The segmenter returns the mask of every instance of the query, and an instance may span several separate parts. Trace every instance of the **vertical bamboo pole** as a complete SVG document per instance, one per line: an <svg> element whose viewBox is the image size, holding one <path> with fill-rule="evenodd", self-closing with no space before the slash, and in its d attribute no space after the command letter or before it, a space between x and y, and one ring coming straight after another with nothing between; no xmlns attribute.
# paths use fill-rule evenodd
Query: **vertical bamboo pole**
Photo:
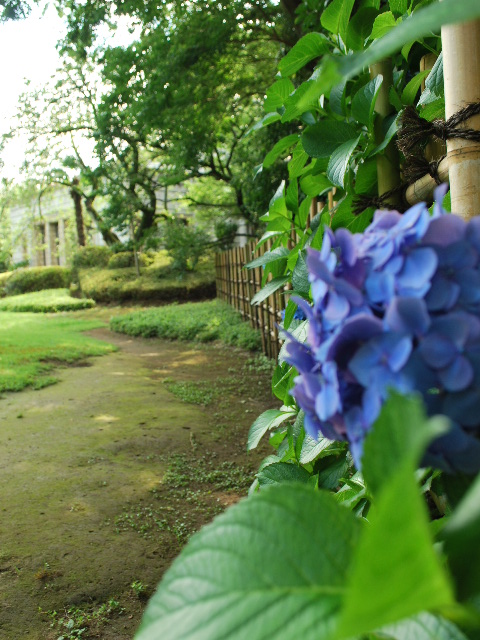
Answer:
<svg viewBox="0 0 480 640"><path fill-rule="evenodd" d="M469 103L480 101L480 20L466 23L442 26L442 38L446 115L446 120ZM467 140L453 139L447 141L447 156L449 164L449 171L452 211L467 219L480 213L480 143ZM465 128L480 130L480 114L460 125Z"/></svg>
<svg viewBox="0 0 480 640"><path fill-rule="evenodd" d="M389 95L390 89L393 85L393 71L391 59L387 59L374 64L370 68L370 73L371 79L381 74L383 78L382 84L377 95L375 106L376 117L374 127L375 139L378 145L383 141L384 137L383 125L385 118L394 111L394 107L390 104ZM399 158L397 149L395 144L392 140L382 153L377 153L378 194L381 195L399 186L400 182ZM390 198L390 203L395 206L399 204L399 196Z"/></svg>

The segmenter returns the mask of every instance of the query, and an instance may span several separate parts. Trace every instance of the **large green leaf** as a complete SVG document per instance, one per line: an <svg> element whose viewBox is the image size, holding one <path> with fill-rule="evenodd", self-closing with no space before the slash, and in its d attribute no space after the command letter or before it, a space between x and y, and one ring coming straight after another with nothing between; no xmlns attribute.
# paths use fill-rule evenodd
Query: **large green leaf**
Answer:
<svg viewBox="0 0 480 640"><path fill-rule="evenodd" d="M437 417L427 421L421 398L416 396L403 396L393 392L383 407L380 416L375 423L372 430L365 440L364 451L362 462L364 478L370 491L375 495L387 484L397 471L399 465L405 460L412 469L416 468L425 449L431 440L445 433L449 429L448 420Z"/></svg>
<svg viewBox="0 0 480 640"><path fill-rule="evenodd" d="M354 5L354 0L333 0L322 13L321 18L321 23L323 27L332 33L340 35L343 41L346 42L347 36L347 30L351 13Z"/></svg>
<svg viewBox="0 0 480 640"><path fill-rule="evenodd" d="M345 176L348 170L350 158L353 152L357 146L361 136L358 136L356 139L350 140L337 147L331 155L327 170L327 178L335 185L343 188L344 186Z"/></svg>
<svg viewBox="0 0 480 640"><path fill-rule="evenodd" d="M295 464L284 462L279 462L265 467L257 474L257 478L261 487L276 484L283 484L289 482L300 482L305 484L310 481L310 474L302 467Z"/></svg>
<svg viewBox="0 0 480 640"><path fill-rule="evenodd" d="M420 613L425 610L439 610L452 606L454 602L452 589L434 547L430 532L428 515L414 478L414 470L408 463L392 475L376 502L376 507L369 512L369 526L364 530L354 559L337 638L345 639L360 635L380 627Z"/></svg>
<svg viewBox="0 0 480 640"><path fill-rule="evenodd" d="M383 79L382 75L378 75L371 80L354 95L352 102L352 117L359 122L371 128L373 121L374 110L377 94L381 87Z"/></svg>
<svg viewBox="0 0 480 640"><path fill-rule="evenodd" d="M288 97L294 90L294 86L290 79L286 78L282 78L274 83L266 92L266 98L264 104L264 108L266 112L273 112L283 106Z"/></svg>
<svg viewBox="0 0 480 640"><path fill-rule="evenodd" d="M279 63L279 69L283 77L292 75L302 68L310 61L323 55L329 51L329 43L323 34L317 33L308 33L299 40Z"/></svg>
<svg viewBox="0 0 480 640"><path fill-rule="evenodd" d="M364 7L355 13L355 14L349 23L347 31L347 40L346 42L348 49L355 51L360 51L364 49L366 40L371 33L374 22L378 12L374 7Z"/></svg>
<svg viewBox="0 0 480 640"><path fill-rule="evenodd" d="M319 96L328 93L332 87L343 79L348 79L354 76L370 65L392 55L406 44L422 38L433 31L437 31L443 24L451 24L471 20L480 17L480 4L471 0L444 0L440 2L435 2L414 12L383 37L373 42L371 46L361 53L342 57L324 56L320 66L306 85L301 85L290 98L290 106L288 114L284 114L282 120L292 119L307 110L307 105L314 103Z"/></svg>
<svg viewBox="0 0 480 640"><path fill-rule="evenodd" d="M256 448L258 444L267 431L275 428L296 414L292 411L273 410L273 409L264 412L256 419L250 428L248 436L247 447L247 451Z"/></svg>
<svg viewBox="0 0 480 640"><path fill-rule="evenodd" d="M304 193L308 196L315 197L320 195L326 191L330 190L333 186L326 176L322 174L316 175L308 175L301 178L300 183L301 188Z"/></svg>
<svg viewBox="0 0 480 640"><path fill-rule="evenodd" d="M309 273L308 271L305 257L304 252L300 252L297 262L292 274L292 284L295 291L302 294L307 295L310 289Z"/></svg>
<svg viewBox="0 0 480 640"><path fill-rule="evenodd" d="M258 267L269 263L274 262L285 259L289 254L289 250L285 247L280 247L262 255L245 265L245 267L249 269Z"/></svg>
<svg viewBox="0 0 480 640"><path fill-rule="evenodd" d="M289 279L289 276L281 276L271 280L258 292L254 296L251 301L251 305L258 304L267 298L273 293L284 286Z"/></svg>
<svg viewBox="0 0 480 640"><path fill-rule="evenodd" d="M279 156L297 142L299 138L297 134L291 134L279 140L269 152L266 156L263 162L263 167L266 168L272 166Z"/></svg>
<svg viewBox="0 0 480 640"><path fill-rule="evenodd" d="M466 636L454 625L450 622L444 619L429 613L423 612L415 617L387 627L382 628L382 639L386 635L388 640L468 640Z"/></svg>
<svg viewBox="0 0 480 640"><path fill-rule="evenodd" d="M331 496L299 484L293 485L271 486L234 506L193 537L167 573L148 606L135 640L238 640L248 638L267 640L280 637L284 640L332 640L343 588L353 552L357 545L360 523L348 510L338 506Z"/></svg>
<svg viewBox="0 0 480 640"><path fill-rule="evenodd" d="M326 438L320 437L318 441L314 439L306 433L303 441L299 460L301 464L306 464L313 461L321 452L332 444L332 441Z"/></svg>
<svg viewBox="0 0 480 640"><path fill-rule="evenodd" d="M480 475L479 475L453 514L442 533L442 537L445 541L445 547L451 569L456 580L458 594L462 599L480 593Z"/></svg>
<svg viewBox="0 0 480 640"><path fill-rule="evenodd" d="M391 31L395 27L397 23L393 13L389 12L384 12L386 13L382 13L375 19L370 37L373 40L377 39L382 37Z"/></svg>
<svg viewBox="0 0 480 640"><path fill-rule="evenodd" d="M330 157L337 147L342 144L353 139L357 134L356 128L352 125L342 121L332 120L325 119L307 128L304 132L301 139L302 145L305 150L311 157L318 158L326 158Z"/></svg>
<svg viewBox="0 0 480 640"><path fill-rule="evenodd" d="M403 104L408 105L413 105L416 96L418 92L425 77L429 74L429 70L426 70L415 75L407 84L402 92L402 96L401 96Z"/></svg>

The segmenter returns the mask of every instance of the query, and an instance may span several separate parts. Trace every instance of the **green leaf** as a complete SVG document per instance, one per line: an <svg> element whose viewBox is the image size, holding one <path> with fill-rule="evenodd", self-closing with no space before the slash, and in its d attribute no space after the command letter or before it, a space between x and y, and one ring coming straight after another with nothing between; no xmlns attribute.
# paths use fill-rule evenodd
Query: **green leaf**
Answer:
<svg viewBox="0 0 480 640"><path fill-rule="evenodd" d="M266 156L263 162L263 167L267 168L273 165L280 155L292 146L297 142L299 138L297 134L292 134L287 136L286 136L278 141Z"/></svg>
<svg viewBox="0 0 480 640"><path fill-rule="evenodd" d="M370 39L373 40L379 39L391 31L396 26L397 22L392 12L387 12L379 14L375 21L370 35Z"/></svg>
<svg viewBox="0 0 480 640"><path fill-rule="evenodd" d="M429 74L429 70L424 71L419 73L414 76L405 87L401 95L402 103L406 105L413 105L417 94L425 77Z"/></svg>
<svg viewBox="0 0 480 640"><path fill-rule="evenodd" d="M249 129L246 135L248 135L251 133L269 125L281 119L281 115L278 113L267 113L264 117Z"/></svg>
<svg viewBox="0 0 480 640"><path fill-rule="evenodd" d="M289 276L281 276L274 279L270 281L258 292L254 296L251 301L251 305L258 304L267 298L273 293L284 286L289 279Z"/></svg>
<svg viewBox="0 0 480 640"><path fill-rule="evenodd" d="M379 12L374 7L364 7L355 13L355 14L348 24L346 45L348 49L355 51L359 51L363 50L365 46L365 42L371 33L375 19Z"/></svg>
<svg viewBox="0 0 480 640"><path fill-rule="evenodd" d="M440 536L445 542L445 549L449 560L449 564L456 581L458 595L463 599L480 593L480 548L478 542L480 538L480 474L476 479L455 511Z"/></svg>
<svg viewBox="0 0 480 640"><path fill-rule="evenodd" d="M337 34L341 37L343 42L346 42L347 36L347 30L350 17L354 4L354 0L332 0L332 1L321 14L321 23L323 27L335 35Z"/></svg>
<svg viewBox="0 0 480 640"><path fill-rule="evenodd" d="M351 156L361 138L360 135L355 139L344 143L335 149L331 156L327 170L327 177L336 186L344 187L345 176L348 170Z"/></svg>
<svg viewBox="0 0 480 640"><path fill-rule="evenodd" d="M425 84L426 88L430 90L434 94L438 97L444 97L444 85L443 62L443 52L441 52L434 65L430 72Z"/></svg>
<svg viewBox="0 0 480 640"><path fill-rule="evenodd" d="M346 476L349 466L344 454L340 459L335 461L320 472L318 476L318 486L332 491L337 489L341 479Z"/></svg>
<svg viewBox="0 0 480 640"><path fill-rule="evenodd" d="M289 182L286 192L286 205L288 210L292 212L294 218L298 212L298 178L292 178Z"/></svg>
<svg viewBox="0 0 480 640"><path fill-rule="evenodd" d="M376 192L377 178L377 164L375 159L369 159L359 164L357 170L355 181L355 194L370 194Z"/></svg>
<svg viewBox="0 0 480 640"><path fill-rule="evenodd" d="M304 251L299 254L297 262L294 270L292 276L292 283L294 290L304 295L308 295L310 288L310 283L308 277L309 274L308 271L305 258Z"/></svg>
<svg viewBox="0 0 480 640"><path fill-rule="evenodd" d="M310 61L323 55L329 51L329 43L323 34L317 33L308 33L299 40L279 63L279 69L283 77L291 76L306 65Z"/></svg>
<svg viewBox="0 0 480 640"><path fill-rule="evenodd" d="M298 220L298 225L302 230L305 229L306 221L310 212L311 205L312 201L312 197L307 196L301 203L299 208L297 222Z"/></svg>
<svg viewBox="0 0 480 640"><path fill-rule="evenodd" d="M314 197L318 196L331 189L333 186L329 179L323 174L319 174L317 175L312 175L304 176L300 181L300 185L303 192L308 196Z"/></svg>
<svg viewBox="0 0 480 640"><path fill-rule="evenodd" d="M421 115L422 117L430 122L436 119L441 118L445 118L445 102L444 98L440 98L422 108Z"/></svg>
<svg viewBox="0 0 480 640"><path fill-rule="evenodd" d="M335 150L340 145L354 138L357 134L356 128L352 125L341 121L325 119L307 128L304 132L301 139L302 145L305 150L311 157L318 158L328 158Z"/></svg>
<svg viewBox="0 0 480 640"><path fill-rule="evenodd" d="M165 575L147 608L135 640L238 640L246 638L281 638L285 640L332 640L342 589L359 535L360 523L348 510L340 507L329 494L298 484L268 487L232 507L193 537Z"/></svg>
<svg viewBox="0 0 480 640"><path fill-rule="evenodd" d="M289 95L296 89L290 79L286 78L282 78L274 83L267 91L264 103L264 108L266 112L275 112L284 105Z"/></svg>
<svg viewBox="0 0 480 640"><path fill-rule="evenodd" d="M410 0L389 0L389 4L390 8L391 11L396 14L403 15L407 13L409 5Z"/></svg>
<svg viewBox="0 0 480 640"><path fill-rule="evenodd" d="M300 482L305 484L309 482L310 478L310 474L302 467L295 464L282 462L269 465L256 475L261 487L269 485L286 483L287 482Z"/></svg>
<svg viewBox="0 0 480 640"><path fill-rule="evenodd" d="M332 441L326 438L320 437L318 441L314 439L310 436L306 434L303 442L299 460L301 464L307 464L312 461L316 459L319 454L325 449L331 445Z"/></svg>
<svg viewBox="0 0 480 640"><path fill-rule="evenodd" d="M364 530L356 552L352 567L337 638L351 638L426 610L436 610L453 605L454 601L452 590L433 545L430 533L428 516L414 478L413 469L407 464L392 474L379 497L375 508L369 511L369 526ZM408 424L403 420L402 428Z"/></svg>
<svg viewBox="0 0 480 640"><path fill-rule="evenodd" d="M388 128L385 134L384 140L370 153L370 156L373 156L380 152L384 150L395 135L398 130L399 126L397 120L397 113L384 120L383 125L388 125ZM392 120L389 122L389 118Z"/></svg>
<svg viewBox="0 0 480 640"><path fill-rule="evenodd" d="M450 622L444 619L427 612L423 612L416 616L407 620L382 628L381 632L389 637L400 640L468 640L466 636L454 625Z"/></svg>
<svg viewBox="0 0 480 640"><path fill-rule="evenodd" d="M329 99L329 105L333 112L339 115L344 116L346 111L345 98L346 82L343 81L331 88Z"/></svg>
<svg viewBox="0 0 480 640"><path fill-rule="evenodd" d="M414 396L404 396L392 393L382 409L380 416L375 423L372 430L365 440L364 452L362 460L363 474L368 487L374 496L394 476L401 461L406 460L412 468L416 468L426 447L432 439L441 435L448 431L449 424L447 419L438 417L427 420L421 398Z"/></svg>
<svg viewBox="0 0 480 640"><path fill-rule="evenodd" d="M257 418L250 428L248 436L247 446L247 450L255 449L258 444L266 432L275 428L294 415L294 412L290 411L287 412L273 409L264 412Z"/></svg>
<svg viewBox="0 0 480 640"><path fill-rule="evenodd" d="M292 159L289 161L288 166L289 177L290 179L298 177L302 174L306 163L309 157L307 153L305 152L301 143L298 143L292 154Z"/></svg>
<svg viewBox="0 0 480 640"><path fill-rule="evenodd" d="M258 267L276 261L285 259L289 254L289 250L285 247L278 247L278 248L268 252L245 265L245 268L249 269Z"/></svg>
<svg viewBox="0 0 480 640"><path fill-rule="evenodd" d="M383 78L380 74L371 80L355 94L352 101L351 112L354 119L363 124L368 126L370 130L373 123L374 109L377 96L382 84Z"/></svg>

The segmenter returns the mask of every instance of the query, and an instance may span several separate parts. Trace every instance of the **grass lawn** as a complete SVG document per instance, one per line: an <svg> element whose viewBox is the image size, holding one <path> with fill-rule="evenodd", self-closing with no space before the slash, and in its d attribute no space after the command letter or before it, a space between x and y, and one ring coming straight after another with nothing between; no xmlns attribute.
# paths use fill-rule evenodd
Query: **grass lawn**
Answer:
<svg viewBox="0 0 480 640"><path fill-rule="evenodd" d="M0 312L0 392L11 391L19 391L26 387L41 388L56 382L57 378L51 375L52 368L61 364L72 364L86 357L100 355L114 351L113 346L88 337L81 332L101 326L105 326L103 322L81 320L62 315L48 316L31 313L14 313Z"/></svg>
<svg viewBox="0 0 480 640"><path fill-rule="evenodd" d="M252 350L260 349L261 343L260 332L251 328L249 324L242 319L240 314L227 304L218 300L204 302L170 305L133 312L115 317L110 322L110 328L115 331L133 336L154 337L205 342L220 340L226 344Z"/></svg>
<svg viewBox="0 0 480 640"><path fill-rule="evenodd" d="M8 297L0 300L0 311L45 313L46 312L73 311L90 308L96 305L94 300L73 298L67 289L48 289L40 291L18 295Z"/></svg>

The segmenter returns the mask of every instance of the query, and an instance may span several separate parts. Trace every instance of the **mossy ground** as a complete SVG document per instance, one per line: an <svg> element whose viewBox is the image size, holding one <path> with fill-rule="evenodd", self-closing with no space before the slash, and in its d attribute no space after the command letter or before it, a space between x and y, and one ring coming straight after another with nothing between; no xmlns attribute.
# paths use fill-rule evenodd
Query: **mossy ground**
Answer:
<svg viewBox="0 0 480 640"><path fill-rule="evenodd" d="M87 366L59 370L60 383L37 391L30 390L4 396L0 401L0 465L2 472L0 535L0 640L52 640L83 627L82 639L131 640L139 623L146 599L192 532L243 494L258 465L260 453L245 454L246 435L253 419L262 411L275 404L269 394L269 373L252 363L252 354L216 345L191 346L187 344L125 337L100 329L93 334L116 345L120 351L90 360ZM184 402L168 390L172 380L179 384L209 384L214 396L206 403Z"/></svg>

